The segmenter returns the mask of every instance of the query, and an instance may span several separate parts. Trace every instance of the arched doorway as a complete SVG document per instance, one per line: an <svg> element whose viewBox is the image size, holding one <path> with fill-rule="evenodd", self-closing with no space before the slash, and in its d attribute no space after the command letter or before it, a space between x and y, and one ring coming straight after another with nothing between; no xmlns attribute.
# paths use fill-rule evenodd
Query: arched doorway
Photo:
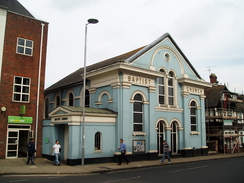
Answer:
<svg viewBox="0 0 244 183"><path fill-rule="evenodd" d="M158 154L163 154L163 140L165 140L165 122L162 120L160 120L157 124L157 146Z"/></svg>
<svg viewBox="0 0 244 183"><path fill-rule="evenodd" d="M171 153L174 154L178 153L178 139L177 126L177 122L175 121L174 120L171 124Z"/></svg>

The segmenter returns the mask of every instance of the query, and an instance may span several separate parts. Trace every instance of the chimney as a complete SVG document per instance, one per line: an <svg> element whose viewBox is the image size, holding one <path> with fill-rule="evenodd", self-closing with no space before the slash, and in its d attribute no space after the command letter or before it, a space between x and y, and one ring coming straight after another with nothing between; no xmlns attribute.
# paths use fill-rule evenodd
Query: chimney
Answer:
<svg viewBox="0 0 244 183"><path fill-rule="evenodd" d="M217 78L217 76L215 74L211 73L210 77L209 75L210 79L210 83L215 84L217 84L218 83Z"/></svg>

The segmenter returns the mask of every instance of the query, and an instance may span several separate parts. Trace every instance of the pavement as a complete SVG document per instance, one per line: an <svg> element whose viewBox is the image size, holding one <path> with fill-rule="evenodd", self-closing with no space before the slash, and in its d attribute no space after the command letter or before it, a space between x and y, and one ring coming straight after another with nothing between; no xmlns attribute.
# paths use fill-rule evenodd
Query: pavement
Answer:
<svg viewBox="0 0 244 183"><path fill-rule="evenodd" d="M43 158L35 158L35 165L26 165L26 158L8 159L0 159L0 176L7 175L43 175L47 174L52 175L62 174L63 175L67 174L72 175L84 174L99 173L104 173L108 172L124 170L142 168L146 167L163 166L168 166L176 164L193 162L200 161L205 161L217 159L224 159L229 158L244 157L244 152L228 154L217 154L204 156L188 157L172 157L169 165L166 157L165 164L160 164L161 159L155 160L150 160L130 162L129 164L123 163L121 165L117 165L117 163L113 162L97 164L88 164L83 166L79 165L75 166L71 166L61 163L61 166L54 166L50 160Z"/></svg>

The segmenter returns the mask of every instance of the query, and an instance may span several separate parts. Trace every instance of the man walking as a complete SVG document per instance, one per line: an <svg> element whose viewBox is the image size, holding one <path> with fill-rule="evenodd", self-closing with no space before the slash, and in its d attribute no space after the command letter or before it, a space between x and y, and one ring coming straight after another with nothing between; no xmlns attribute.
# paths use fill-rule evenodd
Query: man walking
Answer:
<svg viewBox="0 0 244 183"><path fill-rule="evenodd" d="M53 165L57 165L60 166L59 158L61 149L61 147L58 140L56 140L54 145L50 153L51 155L54 149L55 160L54 158L54 160Z"/></svg>
<svg viewBox="0 0 244 183"><path fill-rule="evenodd" d="M36 151L34 141L33 139L30 139L30 141L27 145L28 154L28 158L26 163L28 166L29 162L30 161L31 161L31 165L35 165L34 160L34 155Z"/></svg>
<svg viewBox="0 0 244 183"><path fill-rule="evenodd" d="M167 156L168 160L168 163L171 163L169 152L169 146L165 140L163 142L163 147L164 151L162 159L160 163L164 163L165 156Z"/></svg>
<svg viewBox="0 0 244 183"><path fill-rule="evenodd" d="M120 139L120 147L117 148L120 149L121 155L119 161L120 162L116 165L121 165L123 159L127 160L126 161L126 164L130 163L129 162L125 155L126 153L126 145L127 144L123 143L123 139Z"/></svg>

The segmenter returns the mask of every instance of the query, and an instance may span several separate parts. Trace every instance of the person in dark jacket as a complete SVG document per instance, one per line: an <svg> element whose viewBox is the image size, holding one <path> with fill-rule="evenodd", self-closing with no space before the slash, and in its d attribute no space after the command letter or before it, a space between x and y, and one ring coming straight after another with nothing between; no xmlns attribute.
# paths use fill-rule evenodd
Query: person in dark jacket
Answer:
<svg viewBox="0 0 244 183"><path fill-rule="evenodd" d="M29 161L31 161L31 165L35 165L34 160L34 155L36 151L34 141L33 139L30 139L30 141L27 146L28 154L27 164L26 162L27 166L29 163Z"/></svg>

